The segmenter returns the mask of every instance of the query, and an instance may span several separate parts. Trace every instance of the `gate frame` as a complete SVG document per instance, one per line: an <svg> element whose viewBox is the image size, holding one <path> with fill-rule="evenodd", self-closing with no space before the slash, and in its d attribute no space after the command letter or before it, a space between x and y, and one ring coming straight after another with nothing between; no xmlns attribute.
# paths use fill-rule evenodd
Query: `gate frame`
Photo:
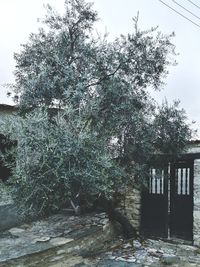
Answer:
<svg viewBox="0 0 200 267"><path fill-rule="evenodd" d="M193 198L192 217L193 222L192 227L192 244L199 246L200 246L200 141L192 141L191 143L190 141L191 148L188 149L188 154L187 152L183 154L179 155L175 157L171 155L167 154L154 155L149 163L149 166L154 166L160 164L162 165L179 161L183 160L186 161L192 161L193 163L193 192L192 200ZM142 215L141 213L140 227L140 231L141 235L143 233L142 224ZM198 145L198 148L193 149L194 145ZM141 211L143 204L141 200L141 202Z"/></svg>

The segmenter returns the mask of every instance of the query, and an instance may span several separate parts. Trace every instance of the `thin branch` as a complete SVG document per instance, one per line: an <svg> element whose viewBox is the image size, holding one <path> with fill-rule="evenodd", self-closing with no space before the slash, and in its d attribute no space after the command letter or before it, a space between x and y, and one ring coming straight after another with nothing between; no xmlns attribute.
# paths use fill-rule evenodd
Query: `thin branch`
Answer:
<svg viewBox="0 0 200 267"><path fill-rule="evenodd" d="M100 79L96 82L94 82L90 84L89 84L84 88L90 88L88 87L94 86L100 84L101 84L102 81L110 77L115 75L118 70L119 70L121 66L121 62L118 66L113 72L106 75Z"/></svg>

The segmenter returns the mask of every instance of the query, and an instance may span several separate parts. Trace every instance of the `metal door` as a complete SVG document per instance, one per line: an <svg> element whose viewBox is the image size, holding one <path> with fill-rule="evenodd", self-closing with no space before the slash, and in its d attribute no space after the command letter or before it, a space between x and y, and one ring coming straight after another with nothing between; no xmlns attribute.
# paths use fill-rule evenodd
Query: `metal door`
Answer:
<svg viewBox="0 0 200 267"><path fill-rule="evenodd" d="M170 175L171 179L171 183L170 190L171 188L170 197L170 226L169 224L170 232L170 236L184 239L189 240L193 240L193 161L182 161L171 164L171 170Z"/></svg>
<svg viewBox="0 0 200 267"><path fill-rule="evenodd" d="M167 187L168 179L168 166L160 167L150 168L150 173L148 179L148 184L147 188L143 191L142 196L141 224L142 234L149 236L154 236L167 237L168 231L168 191Z"/></svg>

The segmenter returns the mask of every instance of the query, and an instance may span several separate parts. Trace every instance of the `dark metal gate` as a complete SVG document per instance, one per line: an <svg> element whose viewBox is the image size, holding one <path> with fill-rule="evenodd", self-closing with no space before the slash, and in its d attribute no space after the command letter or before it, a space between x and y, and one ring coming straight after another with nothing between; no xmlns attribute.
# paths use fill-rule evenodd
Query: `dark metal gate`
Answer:
<svg viewBox="0 0 200 267"><path fill-rule="evenodd" d="M175 237L188 240L192 240L193 226L193 161L179 161L179 162L155 165L150 168L150 173L148 179L148 183L147 188L143 191L142 196L141 232L146 236L163 237Z"/></svg>
<svg viewBox="0 0 200 267"><path fill-rule="evenodd" d="M181 161L176 163L172 164L171 169L170 181L171 181L170 205L170 236L174 237L182 238L188 240L192 240L193 234L193 161Z"/></svg>

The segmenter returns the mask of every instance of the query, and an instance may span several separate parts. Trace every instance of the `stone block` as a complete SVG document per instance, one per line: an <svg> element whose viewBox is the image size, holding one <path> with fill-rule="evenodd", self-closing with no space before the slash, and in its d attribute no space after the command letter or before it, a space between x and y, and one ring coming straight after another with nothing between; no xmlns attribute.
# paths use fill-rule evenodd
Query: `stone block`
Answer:
<svg viewBox="0 0 200 267"><path fill-rule="evenodd" d="M193 241L194 245L200 247L200 235L196 234L194 234L193 239Z"/></svg>
<svg viewBox="0 0 200 267"><path fill-rule="evenodd" d="M193 210L195 211L199 211L200 213L200 202L198 200L197 204L194 200L194 206Z"/></svg>
<svg viewBox="0 0 200 267"><path fill-rule="evenodd" d="M137 197L133 195L128 195L130 196L126 196L126 200L129 199L130 200L134 200L138 198L139 197Z"/></svg>
<svg viewBox="0 0 200 267"><path fill-rule="evenodd" d="M180 260L180 258L178 256L174 255L169 255L165 254L167 255L163 255L161 259L162 263L164 263L166 265L170 265L178 263Z"/></svg>
<svg viewBox="0 0 200 267"><path fill-rule="evenodd" d="M126 208L126 213L129 214L139 215L140 214L140 210L132 208Z"/></svg>
<svg viewBox="0 0 200 267"><path fill-rule="evenodd" d="M199 222L200 222L200 211L194 211L193 214L194 221Z"/></svg>

